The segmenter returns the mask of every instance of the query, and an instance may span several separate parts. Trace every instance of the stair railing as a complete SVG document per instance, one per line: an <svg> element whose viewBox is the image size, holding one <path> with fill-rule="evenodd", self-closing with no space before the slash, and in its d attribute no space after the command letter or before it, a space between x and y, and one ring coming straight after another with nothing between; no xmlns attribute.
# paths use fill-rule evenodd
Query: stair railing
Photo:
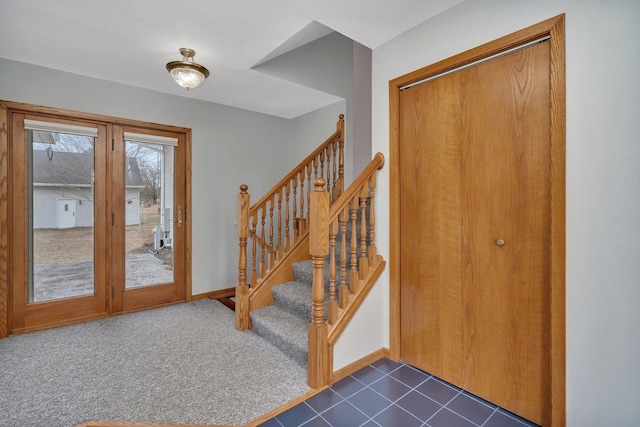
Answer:
<svg viewBox="0 0 640 427"><path fill-rule="evenodd" d="M325 179L330 199L336 199L344 192L344 115L341 113L334 133L283 178L254 204L250 206L250 196L246 185L241 185L237 204L238 210L236 223L239 241L238 282L236 289L236 328L241 330L250 328L249 311L249 289L257 286L264 278L307 232L310 207L311 185L318 178Z"/></svg>
<svg viewBox="0 0 640 427"><path fill-rule="evenodd" d="M375 226L374 203L376 184L376 174L384 165L384 156L378 152L372 161L342 195L329 206L329 194L325 188L325 181L321 178L314 181L314 189L310 201L309 251L312 257L314 270L312 289L312 320L309 326L308 343L308 381L310 387L317 388L330 384L332 369L332 347L383 270L386 262L378 255L375 240ZM325 265L327 254L329 261L329 284L325 283ZM327 315L325 321L325 297L328 285ZM350 238L350 247L347 246L348 234ZM340 248L338 257L337 244Z"/></svg>

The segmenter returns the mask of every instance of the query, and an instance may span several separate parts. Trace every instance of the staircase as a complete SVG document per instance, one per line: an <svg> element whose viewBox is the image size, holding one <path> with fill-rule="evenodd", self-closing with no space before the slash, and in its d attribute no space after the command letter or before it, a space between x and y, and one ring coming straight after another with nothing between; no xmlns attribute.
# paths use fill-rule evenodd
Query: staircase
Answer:
<svg viewBox="0 0 640 427"><path fill-rule="evenodd" d="M238 200L239 274L236 289L236 328L240 330L251 329L284 352L301 365L308 368L310 386L315 389L331 383L332 371L333 347L386 265L375 246L375 230L374 201L377 171L384 166L384 157L379 153L345 191L344 186L344 167L343 146L344 122L341 114L335 133L288 174L255 204L251 205L247 186L242 185Z"/></svg>
<svg viewBox="0 0 640 427"><path fill-rule="evenodd" d="M308 356L308 326L311 321L313 273L312 260L293 263L293 273L295 280L274 286L272 290L274 305L259 308L251 312L252 330L287 354L303 367L307 368Z"/></svg>
<svg viewBox="0 0 640 427"><path fill-rule="evenodd" d="M302 366L307 368L308 358L308 327L312 320L312 290L314 274L313 260L306 260L293 263L292 268L294 280L273 286L271 290L273 297L274 305L258 308L250 313L253 331L274 345ZM325 258L324 272L325 304L325 313L328 313L329 292L331 279L330 272L330 258L328 254ZM350 260L351 236L352 224L347 222L346 245L346 258ZM338 246L335 253L336 269L340 269L341 250ZM361 224L359 213L356 223L356 229L360 228ZM355 256L360 257L360 249L358 246ZM339 288L336 288L336 299L339 300ZM348 290L349 278L348 274L345 278ZM342 234L338 234L335 238L340 239ZM368 206L366 212L368 217Z"/></svg>

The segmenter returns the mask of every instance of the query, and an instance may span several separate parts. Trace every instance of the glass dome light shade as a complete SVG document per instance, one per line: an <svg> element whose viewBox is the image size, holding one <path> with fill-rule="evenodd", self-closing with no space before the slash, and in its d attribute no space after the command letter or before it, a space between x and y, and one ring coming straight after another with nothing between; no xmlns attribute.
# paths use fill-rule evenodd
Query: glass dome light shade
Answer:
<svg viewBox="0 0 640 427"><path fill-rule="evenodd" d="M183 56L183 61L171 61L165 66L177 84L183 87L187 90L200 86L209 75L209 71L204 67L194 62L195 51L183 47L180 52Z"/></svg>

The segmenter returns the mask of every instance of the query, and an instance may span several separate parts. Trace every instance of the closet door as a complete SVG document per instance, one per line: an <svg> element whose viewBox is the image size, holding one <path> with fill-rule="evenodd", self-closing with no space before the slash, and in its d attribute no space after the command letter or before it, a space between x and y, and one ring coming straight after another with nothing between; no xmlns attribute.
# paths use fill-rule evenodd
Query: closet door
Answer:
<svg viewBox="0 0 640 427"><path fill-rule="evenodd" d="M408 362L537 423L542 423L548 413L550 318L550 210L549 43L541 43L404 90L400 95L401 121L400 164L401 204L401 358Z"/></svg>

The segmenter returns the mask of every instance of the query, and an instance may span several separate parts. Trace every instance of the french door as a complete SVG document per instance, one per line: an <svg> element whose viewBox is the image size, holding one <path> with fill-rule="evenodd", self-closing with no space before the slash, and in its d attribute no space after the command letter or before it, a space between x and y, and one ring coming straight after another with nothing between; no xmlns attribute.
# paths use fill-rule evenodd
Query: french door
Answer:
<svg viewBox="0 0 640 427"><path fill-rule="evenodd" d="M14 112L11 116L10 157L10 265L9 280L11 291L9 330L14 333L41 329L179 301L186 299L186 215L186 133L66 117Z"/></svg>

